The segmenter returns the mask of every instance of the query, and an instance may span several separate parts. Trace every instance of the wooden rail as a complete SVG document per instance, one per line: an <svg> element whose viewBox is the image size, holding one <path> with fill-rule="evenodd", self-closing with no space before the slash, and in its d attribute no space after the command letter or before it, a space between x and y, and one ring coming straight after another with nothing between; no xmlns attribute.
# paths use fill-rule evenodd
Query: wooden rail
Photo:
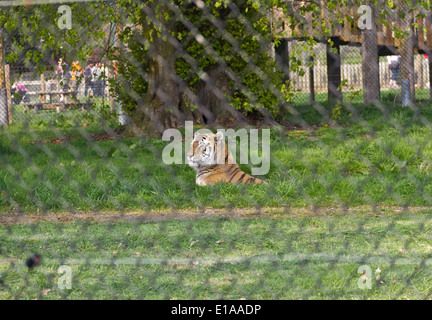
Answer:
<svg viewBox="0 0 432 320"><path fill-rule="evenodd" d="M312 36L317 40L326 41L327 38L338 37L344 44L361 45L362 41L361 34L362 30L358 28L358 22L360 15L357 11L360 6L346 6L330 11L325 1L321 0L320 22L310 12L302 13L301 9L308 5L309 1L304 1L288 0L295 15L296 22L301 21L295 24L294 28L291 28L290 19L285 16L281 8L273 8L272 21L272 33L275 38L283 38L291 40L300 39L305 36ZM379 46L397 49L401 43L401 39L395 35L394 29L401 29L402 21L396 11L390 14L388 24L377 23L377 41ZM431 14L429 11L425 18L417 17L416 22L418 26L415 30L415 36L414 49L417 54L419 52L424 53L428 48L432 50L432 25ZM334 14L340 11L343 19Z"/></svg>

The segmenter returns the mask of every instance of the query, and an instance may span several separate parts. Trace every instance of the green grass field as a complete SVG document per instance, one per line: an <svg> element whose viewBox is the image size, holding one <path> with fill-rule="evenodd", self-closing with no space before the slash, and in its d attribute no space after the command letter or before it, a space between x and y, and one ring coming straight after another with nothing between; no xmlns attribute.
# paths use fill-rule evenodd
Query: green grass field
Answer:
<svg viewBox="0 0 432 320"><path fill-rule="evenodd" d="M108 224L79 221L63 224L45 222L34 225L14 224L1 229L0 238L2 258L0 262L0 299L7 299L187 299L430 299L432 274L430 212L413 212L405 215L382 213L376 216L365 214L371 211L364 210L350 215L329 211L327 216L320 217L276 214L259 217L212 217L193 219L167 219L162 221L120 222ZM57 272L60 265L69 265L72 270L72 289L62 289L57 286L60 276ZM365 265L371 268L371 289L361 289L358 284L362 273L358 273L358 268ZM30 271L22 264L32 252L37 252L43 256L43 265Z"/></svg>
<svg viewBox="0 0 432 320"><path fill-rule="evenodd" d="M200 187L195 185L195 172L187 164L165 165L161 159L162 150L168 143L158 139L130 138L101 141L92 141L90 135L101 130L97 128L76 127L57 129L53 127L24 129L12 127L3 131L0 137L3 164L0 168L0 187L3 191L0 201L0 209L4 212L43 212L103 210L149 210L175 208L179 209L198 208L312 206L320 207L339 206L355 207L363 205L430 206L432 201L432 143L430 139L432 131L429 121L432 117L430 106L420 104L416 110L389 105L382 107L381 112L376 106L366 106L351 111L343 107L330 110L308 107L300 108L304 126L290 130L271 128L271 164L269 173L263 178L269 181L268 185L245 186L241 185L219 185L212 187ZM47 138L67 138L67 143L53 143ZM245 171L250 172L250 165L241 165Z"/></svg>
<svg viewBox="0 0 432 320"><path fill-rule="evenodd" d="M334 107L326 104L297 106L298 115L286 117L297 126L290 128L271 128L271 165L269 174L263 177L269 185L221 185L201 187L195 185L195 172L186 165L164 165L160 155L167 143L157 139L129 137L99 141L92 136L118 127L108 114L74 111L59 115L42 113L0 131L0 299L80 299L84 298L103 299L206 299L431 299L432 259L431 225L432 179L432 105L422 102L411 108L402 108L389 92L384 104L375 106L345 105ZM60 290L57 285L59 266L64 264L72 267L73 283L71 290ZM358 267L368 265L372 271L371 289L360 289ZM31 271L23 263L35 251L43 256L43 264ZM104 221L103 215L119 215ZM251 166L241 165L249 173Z"/></svg>

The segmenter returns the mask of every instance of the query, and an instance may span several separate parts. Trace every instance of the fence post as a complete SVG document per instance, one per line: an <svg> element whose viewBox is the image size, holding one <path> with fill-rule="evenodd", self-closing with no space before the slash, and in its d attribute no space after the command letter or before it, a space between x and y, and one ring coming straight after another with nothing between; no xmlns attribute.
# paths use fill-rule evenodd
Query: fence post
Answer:
<svg viewBox="0 0 432 320"><path fill-rule="evenodd" d="M5 65L5 72L6 92L7 97L8 115L8 122L10 126L12 123L12 103L11 92L10 73L10 65L6 64L8 65Z"/></svg>
<svg viewBox="0 0 432 320"><path fill-rule="evenodd" d="M284 38L279 39L281 40L279 45L275 47L275 57L276 61L284 74L284 81L289 81L289 51L288 40Z"/></svg>
<svg viewBox="0 0 432 320"><path fill-rule="evenodd" d="M425 18L425 23L427 32L426 37L426 45L427 49L426 53L428 56L429 76L429 93L430 99L432 102L432 15L429 16Z"/></svg>
<svg viewBox="0 0 432 320"><path fill-rule="evenodd" d="M339 37L332 37L330 38L334 45L333 49L327 41L327 45L326 43L327 48L326 52L327 56L327 71L328 93L328 101L335 100L343 101L342 94L340 87L341 83L341 67L340 44Z"/></svg>
<svg viewBox="0 0 432 320"><path fill-rule="evenodd" d="M45 96L44 94L46 90L45 85L45 80L44 75L42 72L40 76L41 86L41 90L42 94L40 96L40 102L44 103L46 100L45 101Z"/></svg>
<svg viewBox="0 0 432 320"><path fill-rule="evenodd" d="M1 29L0 31L0 126L7 126L9 123L8 114L7 93L5 77L5 62L4 55L3 38L3 34Z"/></svg>
<svg viewBox="0 0 432 320"><path fill-rule="evenodd" d="M313 56L309 56L309 61L311 64L309 67L309 79L310 97L310 103L316 102L315 101L315 95L314 76L314 60Z"/></svg>

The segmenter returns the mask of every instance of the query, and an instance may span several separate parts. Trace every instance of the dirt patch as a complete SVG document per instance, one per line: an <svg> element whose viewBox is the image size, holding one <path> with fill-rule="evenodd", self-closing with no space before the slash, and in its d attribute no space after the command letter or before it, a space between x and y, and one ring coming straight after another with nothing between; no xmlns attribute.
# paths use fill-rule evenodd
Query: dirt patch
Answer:
<svg viewBox="0 0 432 320"><path fill-rule="evenodd" d="M132 134L128 134L125 130L125 128L121 128L113 130L97 134L90 134L87 136L79 136L75 135L75 136L71 135L61 138L58 137L48 138L41 140L35 140L30 142L30 144L35 144L48 143L55 144L66 143L73 140L84 137L88 140L93 141L103 141L117 139L127 138L132 137Z"/></svg>
<svg viewBox="0 0 432 320"><path fill-rule="evenodd" d="M117 139L121 139L130 138L136 136L130 131L126 130L125 126L117 129L101 133L96 134L82 135L69 135L62 137L56 137L46 138L42 140L34 140L29 142L29 144L43 144L47 143L56 144L64 144L69 142L80 138L84 138L91 141L103 141ZM284 129L287 134L293 136L298 137L300 136L315 137L316 135L315 131L321 127L317 125L297 126L286 123L281 123L281 125ZM204 126L202 127L214 130L218 129L218 127L208 126ZM261 126L257 125L256 128L266 128L265 126Z"/></svg>
<svg viewBox="0 0 432 320"><path fill-rule="evenodd" d="M124 221L149 222L154 222L167 220L184 219L210 218L223 217L238 219L245 218L268 218L275 219L292 218L296 219L301 218L332 217L355 216L372 216L372 217L404 215L432 214L432 207L377 207L373 208L365 206L366 207L344 208L337 207L325 208L259 208L261 209L247 208L219 209L209 208L204 209L166 210L147 212L140 211L128 212L76 212L44 213L0 214L0 225L19 224L30 224L42 222L67 223L74 221L82 221L108 223Z"/></svg>

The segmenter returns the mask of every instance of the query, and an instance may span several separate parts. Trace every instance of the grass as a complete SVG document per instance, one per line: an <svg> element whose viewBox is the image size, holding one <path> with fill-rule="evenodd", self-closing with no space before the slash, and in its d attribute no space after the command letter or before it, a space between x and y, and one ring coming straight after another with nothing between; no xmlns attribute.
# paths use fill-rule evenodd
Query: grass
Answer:
<svg viewBox="0 0 432 320"><path fill-rule="evenodd" d="M380 95L381 101L388 105L396 106L401 104L401 89L389 89L387 90L381 90ZM343 97L344 101L349 102L353 104L360 105L363 103L363 92L361 91L343 90ZM304 106L309 104L310 98L310 93L302 93L298 92L293 95L291 102L296 106ZM421 103L430 100L430 89L424 89L416 88L415 90L416 98L417 102ZM327 92L323 93L315 93L315 101L321 104L328 105L328 93Z"/></svg>
<svg viewBox="0 0 432 320"><path fill-rule="evenodd" d="M165 165L161 159L162 150L169 143L157 139L135 138L101 141L88 140L88 134L98 132L96 127L75 126L71 128L38 127L25 130L21 127L4 129L0 136L0 147L2 151L0 173L0 210L4 212L35 212L107 210L137 210L205 208L254 207L303 207L311 205L318 207L376 205L415 206L430 206L432 201L432 144L430 140L432 113L429 105L418 105L417 110L391 105L358 107L342 106L331 109L324 106L306 106L299 108L306 127L286 131L271 127L271 137L270 172L263 178L269 181L269 185L218 185L211 187L200 187L195 185L195 171L185 164ZM42 142L50 137L76 137L65 143ZM247 172L251 172L251 165L240 165Z"/></svg>
<svg viewBox="0 0 432 320"><path fill-rule="evenodd" d="M270 216L236 219L221 217L180 220L172 219L155 222L121 222L106 224L94 222L75 221L69 224L41 223L34 225L14 224L0 230L0 245L2 257L0 261L0 299L83 299L280 299L431 299L431 223L428 214L418 212L414 215L379 214L375 216L360 214L354 215L334 214L326 217ZM72 289L59 290L58 281L60 276L57 272L60 265L69 265L72 270ZM357 269L363 265L371 267L373 277L370 289L362 289L357 285L361 275ZM33 252L41 253L43 264L29 271L23 265L25 260Z"/></svg>
<svg viewBox="0 0 432 320"><path fill-rule="evenodd" d="M96 141L88 136L118 127L107 113L95 112L86 115L75 110L61 115L42 113L0 131L0 239L0 299L113 299L220 299L431 299L431 237L430 208L432 200L432 111L430 103L422 102L410 108L402 108L390 91L380 105L343 104L334 106L327 103L297 106L298 116L286 116L294 125L291 129L271 128L271 164L269 173L263 178L269 181L268 185L222 185L199 187L195 185L195 172L185 164L164 165L160 155L168 142L138 137ZM60 290L57 285L59 266L65 264L72 268L73 285L71 290ZM373 276L371 289L360 289L358 267L368 265ZM55 218L73 217L74 211L93 219L57 223L44 221L44 212ZM43 264L32 271L24 268L24 261L35 251L43 256ZM181 218L168 215L177 209L184 212L211 211L204 217ZM242 209L244 214L223 217L210 214L217 208L230 212ZM106 223L97 220L105 212L119 213L120 219ZM131 222L120 215L132 211L143 218ZM165 218L144 220L146 211ZM265 214L252 215L256 208L272 208ZM399 207L411 207L409 212L399 212ZM249 173L252 166L240 165ZM59 144L58 138L70 139ZM34 222L24 223L25 217Z"/></svg>

